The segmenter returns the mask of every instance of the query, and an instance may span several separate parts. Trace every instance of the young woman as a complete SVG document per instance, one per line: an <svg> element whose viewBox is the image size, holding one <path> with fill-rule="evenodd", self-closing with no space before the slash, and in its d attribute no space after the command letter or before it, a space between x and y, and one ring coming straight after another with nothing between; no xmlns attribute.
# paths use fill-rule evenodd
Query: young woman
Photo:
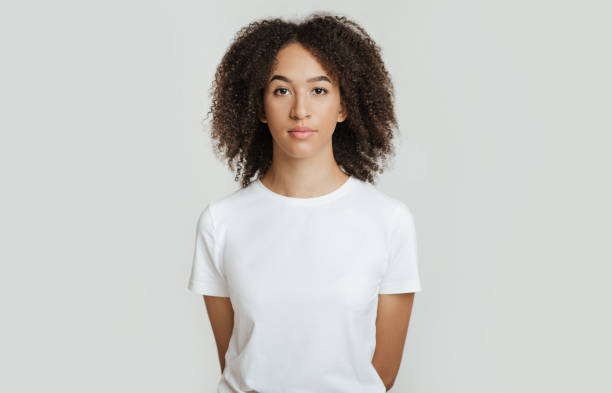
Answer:
<svg viewBox="0 0 612 393"><path fill-rule="evenodd" d="M259 20L240 30L217 69L212 108L212 136L217 142L215 152L228 161L231 170L238 161L236 179L241 175L241 189L207 204L199 217L195 250L188 289L203 296L217 346L222 375L218 384L219 393L380 393L390 390L399 370L415 292L421 291L413 217L406 204L375 189L375 172L382 173L386 160L393 154L392 127L397 126L393 108L393 87L376 45L362 27L345 17L316 13L297 23L279 19Z"/></svg>

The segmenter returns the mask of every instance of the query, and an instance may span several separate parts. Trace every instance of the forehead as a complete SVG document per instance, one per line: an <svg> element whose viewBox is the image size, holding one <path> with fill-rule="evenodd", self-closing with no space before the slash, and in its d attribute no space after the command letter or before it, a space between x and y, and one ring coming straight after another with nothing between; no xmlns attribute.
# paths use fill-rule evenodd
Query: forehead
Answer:
<svg viewBox="0 0 612 393"><path fill-rule="evenodd" d="M300 44L292 43L279 50L276 56L271 75L278 74L282 75L293 81L305 81L313 77L321 75L328 76L331 81L331 76L327 71L319 62L314 55Z"/></svg>

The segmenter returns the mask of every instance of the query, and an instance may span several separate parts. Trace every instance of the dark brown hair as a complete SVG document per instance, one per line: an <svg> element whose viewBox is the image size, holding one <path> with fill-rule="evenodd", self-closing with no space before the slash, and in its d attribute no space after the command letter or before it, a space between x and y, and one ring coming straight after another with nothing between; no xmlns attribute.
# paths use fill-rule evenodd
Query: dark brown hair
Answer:
<svg viewBox="0 0 612 393"><path fill-rule="evenodd" d="M361 26L344 16L331 15L325 12L314 12L302 21L286 21L279 18L257 20L239 30L217 68L211 88L212 104L208 114L212 113L211 136L216 142L214 150L217 157L228 161L229 169L236 171L235 180L245 187L251 183L253 175L261 179L272 163L272 138L267 124L260 121L258 115L263 109L263 93L278 51L290 43L300 43L318 60L324 69L338 82L341 98L348 112L346 120L337 124L332 137L333 154L336 161L346 173L365 181L376 184L375 173L382 173L387 166L387 160L395 154L392 143L393 129L398 127L394 112L394 95L392 82L382 60L379 47Z"/></svg>

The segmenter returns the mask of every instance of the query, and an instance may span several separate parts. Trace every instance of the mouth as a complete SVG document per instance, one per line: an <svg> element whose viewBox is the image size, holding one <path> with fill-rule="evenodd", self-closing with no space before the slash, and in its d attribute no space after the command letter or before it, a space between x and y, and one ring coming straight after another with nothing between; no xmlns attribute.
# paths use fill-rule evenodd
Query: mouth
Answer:
<svg viewBox="0 0 612 393"><path fill-rule="evenodd" d="M311 129L307 127L296 127L290 130L289 131L290 135L295 138L300 139L306 139L315 133L316 131Z"/></svg>
<svg viewBox="0 0 612 393"><path fill-rule="evenodd" d="M301 126L297 126L288 131L291 132L314 132L316 131L309 128L310 127Z"/></svg>

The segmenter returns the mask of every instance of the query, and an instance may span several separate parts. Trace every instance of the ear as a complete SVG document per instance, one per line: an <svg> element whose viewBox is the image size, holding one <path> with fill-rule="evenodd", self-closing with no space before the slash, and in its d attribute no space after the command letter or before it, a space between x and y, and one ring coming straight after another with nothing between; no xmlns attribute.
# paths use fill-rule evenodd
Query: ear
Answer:
<svg viewBox="0 0 612 393"><path fill-rule="evenodd" d="M341 102L341 107L338 115L337 122L342 122L347 118L348 114L348 113L345 106L343 102Z"/></svg>
<svg viewBox="0 0 612 393"><path fill-rule="evenodd" d="M263 123L267 123L267 119L266 118L265 113L262 106L261 105L258 111L258 116L259 120Z"/></svg>

